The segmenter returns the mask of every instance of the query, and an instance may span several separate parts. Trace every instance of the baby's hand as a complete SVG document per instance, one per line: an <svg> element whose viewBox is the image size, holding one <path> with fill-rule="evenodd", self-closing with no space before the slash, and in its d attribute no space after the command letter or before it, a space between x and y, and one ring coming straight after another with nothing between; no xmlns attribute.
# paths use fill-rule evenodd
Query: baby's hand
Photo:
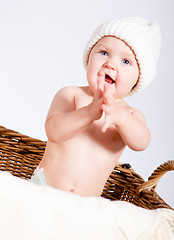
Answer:
<svg viewBox="0 0 174 240"><path fill-rule="evenodd" d="M102 107L103 101L104 103L103 99L104 83L104 78L102 73L98 78L97 83L97 89L94 95L93 101L89 104L90 110L91 115L94 120L97 120L101 118L103 112Z"/></svg>
<svg viewBox="0 0 174 240"><path fill-rule="evenodd" d="M105 115L105 122L101 130L103 131L101 132L105 132L111 124L112 122L112 110L113 100L114 102L113 94L115 90L115 85L113 84L105 84L104 87L103 96L104 102L102 106L102 110L104 111Z"/></svg>
<svg viewBox="0 0 174 240"><path fill-rule="evenodd" d="M105 121L103 126L101 130L103 132L105 132L108 128L109 126L113 125L118 126L124 122L127 118L128 110L127 106L123 100L121 99L115 99L111 96L113 95L109 95L109 91L111 94L112 89L108 90L108 88L105 92L106 94L104 98L104 104L102 105L102 109L105 114Z"/></svg>

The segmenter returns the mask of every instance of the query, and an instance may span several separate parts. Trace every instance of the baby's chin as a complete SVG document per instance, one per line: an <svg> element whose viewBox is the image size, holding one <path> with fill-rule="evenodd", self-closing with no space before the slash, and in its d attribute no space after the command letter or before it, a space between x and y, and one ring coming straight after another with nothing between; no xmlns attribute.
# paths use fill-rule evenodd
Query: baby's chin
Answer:
<svg viewBox="0 0 174 240"><path fill-rule="evenodd" d="M119 94L118 92L114 92L116 93L112 93L114 94L112 95L114 99L122 99L128 96L129 93L126 93L122 94L124 93L120 94L122 93Z"/></svg>

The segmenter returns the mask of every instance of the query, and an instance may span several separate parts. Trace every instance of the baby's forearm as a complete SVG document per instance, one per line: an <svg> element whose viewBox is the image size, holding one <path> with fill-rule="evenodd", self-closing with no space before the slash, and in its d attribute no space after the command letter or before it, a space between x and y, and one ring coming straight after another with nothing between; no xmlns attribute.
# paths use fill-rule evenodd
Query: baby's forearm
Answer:
<svg viewBox="0 0 174 240"><path fill-rule="evenodd" d="M65 141L84 131L84 130L90 126L93 121L93 120L90 113L89 115L89 108L90 107L86 106L81 108L80 109L65 113L59 113L51 116L46 120L45 127L48 139L56 143Z"/></svg>
<svg viewBox="0 0 174 240"><path fill-rule="evenodd" d="M126 145L133 150L137 151L141 151L146 149L150 141L151 137L150 133L145 123L131 116L131 114L129 114L129 115L125 122L121 123L118 125L116 125L118 131Z"/></svg>

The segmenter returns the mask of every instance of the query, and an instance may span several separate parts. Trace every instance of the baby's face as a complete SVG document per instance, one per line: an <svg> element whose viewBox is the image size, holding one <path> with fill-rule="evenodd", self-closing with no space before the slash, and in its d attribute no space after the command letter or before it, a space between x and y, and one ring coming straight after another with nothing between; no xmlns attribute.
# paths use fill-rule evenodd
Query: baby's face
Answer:
<svg viewBox="0 0 174 240"><path fill-rule="evenodd" d="M114 37L105 37L99 40L93 48L90 53L87 68L87 79L92 92L94 94L96 90L97 86L97 80L99 75L103 74L104 78L105 84L114 84L115 90L114 95L113 93L114 98L123 98L128 95L138 80L139 74L139 68L134 54L130 47L126 43L121 40Z"/></svg>

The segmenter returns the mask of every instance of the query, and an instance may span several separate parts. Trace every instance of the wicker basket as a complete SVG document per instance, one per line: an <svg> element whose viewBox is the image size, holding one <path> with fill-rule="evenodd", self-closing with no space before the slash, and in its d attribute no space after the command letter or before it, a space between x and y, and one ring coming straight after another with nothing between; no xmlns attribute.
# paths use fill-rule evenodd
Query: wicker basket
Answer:
<svg viewBox="0 0 174 240"><path fill-rule="evenodd" d="M156 186L159 180L165 173L169 171L174 170L174 161L168 161L156 169L149 178L146 183L141 176L134 172L134 171L129 164L119 164L115 166L115 168L108 179L103 190L102 197L112 200L121 200L130 202L136 205L145 208L150 209L163 208L161 207L172 209L155 191ZM0 127L0 170L5 171L11 172L15 176L20 177L26 179L30 179L34 171L38 165L41 160L47 143L24 135L15 131L7 129L1 126Z"/></svg>

